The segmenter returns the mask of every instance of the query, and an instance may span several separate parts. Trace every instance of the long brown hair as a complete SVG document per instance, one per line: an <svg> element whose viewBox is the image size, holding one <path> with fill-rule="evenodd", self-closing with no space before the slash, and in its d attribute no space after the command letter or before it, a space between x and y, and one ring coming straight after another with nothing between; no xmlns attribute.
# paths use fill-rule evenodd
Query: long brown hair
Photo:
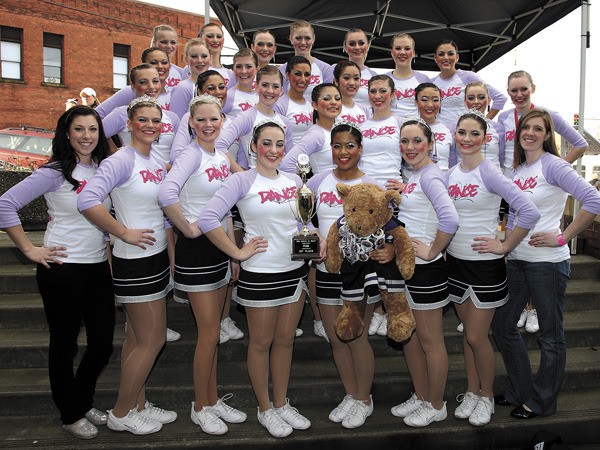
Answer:
<svg viewBox="0 0 600 450"><path fill-rule="evenodd" d="M520 143L520 136L523 131L524 126L531 118L540 117L543 119L546 132L549 133L549 137L544 140L542 148L544 151L560 157L560 155L554 139L554 135L555 131L552 117L548 111L537 108L533 108L525 113L519 120L516 131L514 141L514 153L513 168L515 169L525 162L525 153Z"/></svg>

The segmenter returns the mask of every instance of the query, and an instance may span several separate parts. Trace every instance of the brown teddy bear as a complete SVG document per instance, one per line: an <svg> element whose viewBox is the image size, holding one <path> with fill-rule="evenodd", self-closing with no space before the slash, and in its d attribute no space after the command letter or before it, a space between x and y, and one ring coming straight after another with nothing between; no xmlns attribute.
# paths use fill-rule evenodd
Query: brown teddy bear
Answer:
<svg viewBox="0 0 600 450"><path fill-rule="evenodd" d="M414 272L414 253L412 243L408 235L397 219L393 217L391 206L398 206L401 200L398 192L394 190L386 191L376 185L365 183L349 186L339 182L336 187L343 202L344 215L331 226L327 238L327 247L326 268L331 273L341 272L342 278L342 297L344 304L335 324L335 331L339 338L345 341L349 341L360 336L364 329L364 319L366 304L365 295L378 287L388 315L388 336L395 341L402 342L410 337L415 328L415 320L404 293L404 280L410 279ZM396 256L395 261L381 264L369 258L370 252L383 247L388 236L392 236Z"/></svg>

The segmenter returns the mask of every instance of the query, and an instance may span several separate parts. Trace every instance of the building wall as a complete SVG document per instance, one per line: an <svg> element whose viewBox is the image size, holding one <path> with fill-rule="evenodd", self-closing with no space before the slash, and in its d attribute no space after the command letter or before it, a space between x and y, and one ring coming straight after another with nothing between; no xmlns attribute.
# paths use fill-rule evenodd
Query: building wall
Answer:
<svg viewBox="0 0 600 450"><path fill-rule="evenodd" d="M22 59L23 81L0 79L0 128L24 124L39 127L54 128L58 118L65 108L65 99L78 97L82 87L93 87L101 101L113 94L113 43L130 45L130 67L139 64L142 51L149 46L154 25L165 24L173 26L180 36L176 64L182 66L183 46L188 39L195 36L204 22L204 17L167 8L149 5L132 0L1 0L0 5L0 25L22 29ZM43 32L63 35L63 84L59 86L43 84Z"/></svg>

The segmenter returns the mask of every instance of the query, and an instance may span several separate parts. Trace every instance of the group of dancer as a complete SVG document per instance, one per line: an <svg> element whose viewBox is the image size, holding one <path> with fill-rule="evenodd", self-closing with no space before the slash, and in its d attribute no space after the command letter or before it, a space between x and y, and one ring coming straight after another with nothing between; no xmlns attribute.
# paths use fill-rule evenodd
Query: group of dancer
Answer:
<svg viewBox="0 0 600 450"><path fill-rule="evenodd" d="M178 35L168 24L155 27L152 43L130 74L131 84L95 108L75 105L58 119L51 161L0 197L0 225L28 258L37 263L37 278L50 330L49 370L52 393L65 429L81 439L95 438L99 425L136 434L151 434L177 419L177 413L154 405L146 398L145 383L167 336L166 297L175 288L188 298L199 331L193 361L194 396L189 416L206 434L226 434L229 423L243 423L248 415L226 403L232 395L219 396L217 375L218 343L244 336L229 317L229 297L245 309L249 337L247 359L249 379L258 404L257 420L272 436L283 437L312 425L289 401L288 392L294 341L307 295L313 308L315 333L329 341L345 394L328 418L346 428L361 427L373 412L374 355L367 335L386 334L385 313L377 296L367 298L366 331L350 343L338 338L333 327L341 308L341 274L327 273L325 235L343 211L335 185L369 183L400 191L403 201L395 212L413 241L417 267L405 290L416 321L416 331L402 346L413 384L413 395L390 410L408 426L422 427L447 418L445 390L449 365L442 326L443 308L453 303L463 327L467 385L453 414L477 426L488 424L497 404L513 405L512 416L523 419L554 413L565 370L564 309L566 284L570 273L568 244L600 214L600 194L569 165L584 153L587 143L560 116L530 103L535 84L524 70L510 74L506 91L515 107L499 114L508 98L473 73L457 69L458 49L452 41L441 41L434 54L441 73L433 79L411 69L416 42L405 32L392 38L390 53L396 69L382 76L365 66L370 40L364 31L352 28L343 40L348 59L331 66L310 55L316 36L308 21L292 24L289 37L296 54L279 68L271 64L277 49L274 37L268 30L256 31L251 48L235 53L232 70L222 67L223 30L211 23L185 45L185 68L173 65ZM313 175L307 184L315 194L321 257L311 262L291 260L291 238L299 229L294 195L302 182L294 171L300 154L309 156ZM127 323L117 401L106 414L93 406L95 383L113 351L114 300L124 306ZM42 246L35 247L24 232L16 212L43 194L50 218ZM534 375L517 323L528 302L537 310L541 363ZM495 358L488 335L491 328L509 375L504 393L494 397ZM560 224L568 194L583 205L571 224L561 232ZM77 371L72 372L81 320L87 329L87 346ZM396 259L392 245L370 253L371 260L384 264ZM499 213L503 199L509 206L505 240L498 239ZM574 146L562 161L555 144L555 130Z"/></svg>

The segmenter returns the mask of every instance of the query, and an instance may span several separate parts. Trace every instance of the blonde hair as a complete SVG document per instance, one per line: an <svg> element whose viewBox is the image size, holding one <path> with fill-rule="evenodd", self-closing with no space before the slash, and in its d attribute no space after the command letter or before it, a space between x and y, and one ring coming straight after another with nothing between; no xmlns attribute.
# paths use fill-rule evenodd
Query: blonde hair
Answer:
<svg viewBox="0 0 600 450"><path fill-rule="evenodd" d="M154 27L153 32L153 37L156 38L159 31L168 31L177 33L176 32L176 30L171 26L167 24L162 24Z"/></svg>
<svg viewBox="0 0 600 450"><path fill-rule="evenodd" d="M484 88L488 97L489 97L489 90L486 84L482 81L472 81L465 86L464 91L465 99L469 89L475 87L480 87Z"/></svg>
<svg viewBox="0 0 600 450"><path fill-rule="evenodd" d="M290 36L297 29L306 27L310 29L313 35L315 34L313 26L308 22L303 20L302 20L294 22L290 26Z"/></svg>
<svg viewBox="0 0 600 450"><path fill-rule="evenodd" d="M193 97L189 104L190 116L194 116L196 108L202 105L216 105L220 113L222 113L222 106L220 100L213 96L208 94L204 94L197 96Z"/></svg>
<svg viewBox="0 0 600 450"><path fill-rule="evenodd" d="M151 47L154 47L156 43L158 33L162 31L166 31L173 32L177 34L176 30L171 26L167 24L162 24L154 27L153 31L153 35L151 43Z"/></svg>
<svg viewBox="0 0 600 450"><path fill-rule="evenodd" d="M209 27L214 26L218 28L223 32L223 30L221 26L218 23L214 22L210 22L202 26L198 33L197 37L202 37L205 29Z"/></svg>
<svg viewBox="0 0 600 450"><path fill-rule="evenodd" d="M283 76L277 66L269 64L261 68L257 71L256 78L256 82L259 83L263 76L267 76L271 75L274 76L278 76L281 84L283 84Z"/></svg>
<svg viewBox="0 0 600 450"><path fill-rule="evenodd" d="M255 66L258 66L258 59L256 54L251 49L247 48L243 48L234 54L233 59L234 64L235 64L237 59L245 57L249 57L252 58L253 62L254 62Z"/></svg>
<svg viewBox="0 0 600 450"><path fill-rule="evenodd" d="M185 56L188 57L189 48L193 46L203 46L210 55L210 52L207 46L202 39L198 38L192 38L185 44L184 51Z"/></svg>
<svg viewBox="0 0 600 450"><path fill-rule="evenodd" d="M508 77L508 83L509 83L511 79L522 77L526 77L532 85L534 84L531 75L527 72L523 70L519 70L519 71L512 72Z"/></svg>
<svg viewBox="0 0 600 450"><path fill-rule="evenodd" d="M413 51L415 48L415 41L413 37L410 34L406 33L400 33L395 35L394 35L391 41L390 46L393 47L396 39L405 38L407 38L411 40L412 41L412 45Z"/></svg>

